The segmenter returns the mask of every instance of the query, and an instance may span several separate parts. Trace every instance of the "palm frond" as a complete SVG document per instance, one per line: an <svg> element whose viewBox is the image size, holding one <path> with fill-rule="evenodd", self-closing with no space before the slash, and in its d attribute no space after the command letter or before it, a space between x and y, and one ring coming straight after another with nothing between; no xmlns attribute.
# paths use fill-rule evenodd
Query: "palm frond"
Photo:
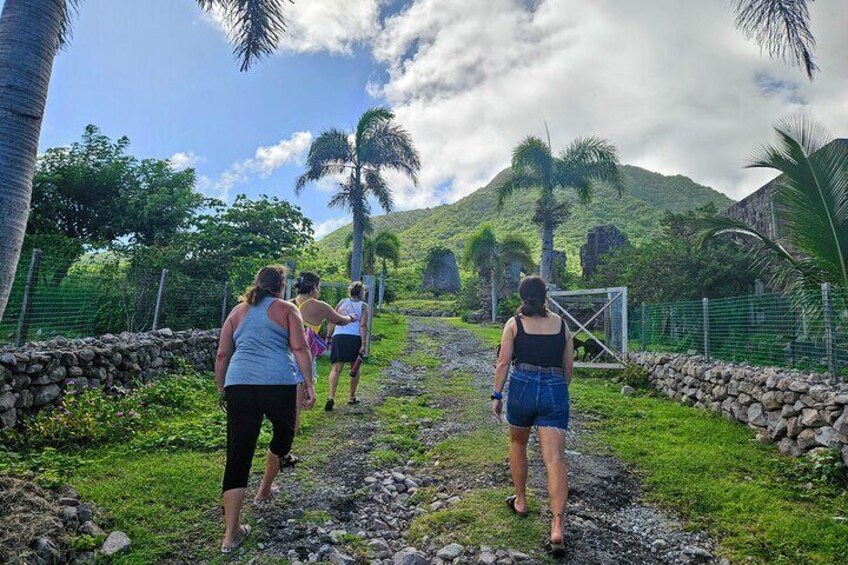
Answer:
<svg viewBox="0 0 848 565"><path fill-rule="evenodd" d="M364 112L358 121L354 137L355 139L354 144L357 151L363 150L366 139L371 131L383 122L394 120L394 114L387 107L372 107ZM362 155L357 153L360 157Z"/></svg>
<svg viewBox="0 0 848 565"><path fill-rule="evenodd" d="M735 0L736 25L748 38L753 40L772 57L779 58L803 69L810 80L818 69L814 61L813 53L816 47L816 42L810 26L810 14L807 0Z"/></svg>
<svg viewBox="0 0 848 565"><path fill-rule="evenodd" d="M392 191L378 169L374 168L369 168L365 170L364 179L364 193L365 197L370 195L375 197L383 210L388 213L392 212L394 208L393 196Z"/></svg>
<svg viewBox="0 0 848 565"><path fill-rule="evenodd" d="M266 55L273 53L277 48L286 30L286 5L292 0L197 0L200 7L207 11L218 9L224 16L229 32L229 37L235 56L241 61L240 70L245 71L257 60Z"/></svg>
<svg viewBox="0 0 848 565"><path fill-rule="evenodd" d="M528 171L514 171L509 172L508 178L496 188L496 201L498 210L502 209L506 202L515 192L526 189L532 188L538 185L537 178Z"/></svg>
<svg viewBox="0 0 848 565"><path fill-rule="evenodd" d="M306 172L298 177L295 184L295 192L298 196L309 183L318 181L326 176L343 173L352 159L352 154L347 134L339 129L330 129L321 133L312 143L306 159Z"/></svg>
<svg viewBox="0 0 848 565"><path fill-rule="evenodd" d="M358 142L357 151L361 163L386 169L399 171L409 177L416 185L418 180L417 175L420 168L420 156L415 148L410 134L401 126L391 119L375 121Z"/></svg>
<svg viewBox="0 0 848 565"><path fill-rule="evenodd" d="M375 255L379 258L390 262L396 267L399 265L401 256L400 251L401 246L400 241L397 235L391 232L385 231L379 231L374 238L374 245Z"/></svg>
<svg viewBox="0 0 848 565"><path fill-rule="evenodd" d="M482 224L478 230L469 237L464 248L462 262L467 267L473 267L480 271L493 268L496 259L498 247L497 239L494 233L492 226L488 224Z"/></svg>
<svg viewBox="0 0 848 565"><path fill-rule="evenodd" d="M546 142L535 136L527 136L513 151L511 166L513 173L520 172L535 178L537 186L545 190L553 190L554 160L549 146Z"/></svg>
<svg viewBox="0 0 848 565"><path fill-rule="evenodd" d="M499 259L504 263L511 262L518 262L527 273L535 268L535 263L532 257L532 251L526 240L520 236L515 234L509 234L500 241L498 248Z"/></svg>
<svg viewBox="0 0 848 565"><path fill-rule="evenodd" d="M77 15L81 0L67 0L61 2L62 18L60 25L59 38L59 48L61 49L67 46L70 42L72 38L72 27L73 21Z"/></svg>
<svg viewBox="0 0 848 565"><path fill-rule="evenodd" d="M591 201L596 184L601 183L606 184L617 190L620 195L623 190L623 182L619 167L620 165L617 149L607 139L591 136L586 138L578 138L571 142L556 161L556 167L555 176L557 184L574 189L581 203L585 204Z"/></svg>

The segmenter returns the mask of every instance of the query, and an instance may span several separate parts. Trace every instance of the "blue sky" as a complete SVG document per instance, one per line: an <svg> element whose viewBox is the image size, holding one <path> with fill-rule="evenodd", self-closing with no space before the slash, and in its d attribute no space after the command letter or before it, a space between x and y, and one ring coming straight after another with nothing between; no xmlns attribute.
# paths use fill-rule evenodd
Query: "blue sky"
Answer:
<svg viewBox="0 0 848 565"><path fill-rule="evenodd" d="M836 135L848 137L848 71L843 58L848 49L848 2L815 2L810 5L821 73L810 83L799 70L768 58L735 30L727 0L634 2L625 0L299 0L289 9L290 27L281 49L246 73L239 72L222 28L213 17L203 16L193 0L83 0L71 44L56 60L41 141L41 149L76 141L87 123L95 124L112 137L127 135L137 156L167 158L196 167L201 191L218 196L271 194L297 202L323 233L346 222L344 212L326 209L331 184L316 188L295 200L291 190L310 140L328 126L351 128L364 108L387 103L412 135L423 159L418 188L399 178L390 178L399 210L458 200L485 183L509 163L511 148L527 135L543 135L543 123L549 123L555 149L580 135L606 136L618 147L623 161L667 174L683 174L739 199L773 176L771 172L743 170L747 157L760 144L772 140L774 121L801 111L815 116Z"/></svg>

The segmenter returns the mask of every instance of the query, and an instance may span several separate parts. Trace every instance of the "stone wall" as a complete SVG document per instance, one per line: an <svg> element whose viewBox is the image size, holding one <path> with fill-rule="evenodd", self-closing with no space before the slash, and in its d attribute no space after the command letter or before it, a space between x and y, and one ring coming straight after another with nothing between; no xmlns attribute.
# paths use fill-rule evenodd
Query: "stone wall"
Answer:
<svg viewBox="0 0 848 565"><path fill-rule="evenodd" d="M197 369L208 370L213 368L218 338L218 330L173 332L168 328L156 332L135 334L123 333L117 336L108 334L96 338L70 339L58 337L46 342L30 343L20 348L0 347L0 428L14 426L22 417L43 407L58 403L67 389L98 388L107 391L116 387L127 387L140 380L145 382L174 367L177 359L183 359Z"/></svg>
<svg viewBox="0 0 848 565"><path fill-rule="evenodd" d="M823 446L841 450L843 458L848 466L848 383L830 385L825 375L804 373L780 368L761 367L715 362L707 363L699 356L653 353L631 354L631 361L647 369L652 385L662 393L683 403L721 413L726 418L744 423L756 432L758 439L777 442L781 452L795 456L801 455L814 448Z"/></svg>

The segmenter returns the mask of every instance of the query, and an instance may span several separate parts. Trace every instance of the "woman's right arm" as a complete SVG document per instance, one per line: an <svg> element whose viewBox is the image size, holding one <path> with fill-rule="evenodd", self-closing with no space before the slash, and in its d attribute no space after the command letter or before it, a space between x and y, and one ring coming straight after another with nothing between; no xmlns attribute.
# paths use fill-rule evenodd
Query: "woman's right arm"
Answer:
<svg viewBox="0 0 848 565"><path fill-rule="evenodd" d="M338 313L337 309L343 301L340 301L336 309L335 309L326 302L320 302L323 310L321 317L327 319L330 324L334 325L344 326L349 324L355 320L355 316L345 316Z"/></svg>
<svg viewBox="0 0 848 565"><path fill-rule="evenodd" d="M215 369L215 379L218 392L223 392L227 370L232 356L235 350L235 346L233 338L234 326L232 312L224 323L221 331L216 358Z"/></svg>
<svg viewBox="0 0 848 565"><path fill-rule="evenodd" d="M503 331L501 341L499 355L496 367L493 386L493 392L497 394L502 394L504 389L510 365L511 365L514 351L515 327L515 322L513 317L506 324ZM492 410L494 415L500 419L503 405L501 399L493 399L492 404Z"/></svg>
<svg viewBox="0 0 848 565"><path fill-rule="evenodd" d="M282 303L286 305L286 328L289 334L289 347L296 360L299 369L304 378L305 397L304 398L304 407L308 409L314 406L316 399L313 382L312 365L312 356L307 340L302 318L299 310L287 303Z"/></svg>

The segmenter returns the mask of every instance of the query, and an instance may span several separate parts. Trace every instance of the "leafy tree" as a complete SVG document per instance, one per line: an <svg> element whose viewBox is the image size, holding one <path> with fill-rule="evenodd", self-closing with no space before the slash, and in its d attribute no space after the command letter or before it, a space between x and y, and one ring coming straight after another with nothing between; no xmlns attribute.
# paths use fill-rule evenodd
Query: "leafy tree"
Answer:
<svg viewBox="0 0 848 565"><path fill-rule="evenodd" d="M312 251L313 233L312 222L302 214L299 208L286 201L263 195L258 200L250 200L244 195L238 195L230 207L219 206L213 214L201 215L195 222L195 230L184 235L186 242L184 264L187 270L204 277L223 279L243 261L249 261L251 265L274 260L295 259L309 255Z"/></svg>
<svg viewBox="0 0 848 565"><path fill-rule="evenodd" d="M762 148L760 153L748 166L755 168L771 168L781 172L773 199L780 233L774 239L739 221L725 216L715 216L699 220L696 224L700 229L700 241L705 242L719 235L729 233L740 235L758 242L769 254L762 255L767 265L775 269L775 283L793 290L817 290L822 283L828 282L842 289L848 290L848 147L844 142L834 141L823 127L808 118L800 117L779 122L775 128L779 143Z"/></svg>
<svg viewBox="0 0 848 565"><path fill-rule="evenodd" d="M602 257L597 272L584 282L584 286L595 287L627 286L630 299L636 304L643 302L653 303L734 296L751 292L757 278L757 273L747 252L725 238L713 241L701 248L692 223L700 218L711 217L716 214L715 206L709 205L698 210L681 214L667 214L663 222L662 235L640 246L626 246Z"/></svg>
<svg viewBox="0 0 848 565"><path fill-rule="evenodd" d="M361 117L352 135L338 129L324 130L312 144L307 159L306 170L296 181L295 192L300 194L309 183L316 182L328 176L342 175L346 176L329 202L329 206L349 211L353 218L353 245L351 267L351 279L361 280L363 263L363 237L371 231L369 198L376 198L382 209L387 212L393 211L392 193L382 174L386 170L397 171L405 175L417 184L417 174L420 167L420 159L409 134L394 120L394 115L389 109L377 107L367 110Z"/></svg>
<svg viewBox="0 0 848 565"><path fill-rule="evenodd" d="M542 240L541 275L544 280L551 281L554 267L554 232L558 226L567 220L571 213L571 203L567 201L558 201L554 189L565 188L575 191L581 203L586 204L592 200L595 185L600 182L608 183L621 192L623 185L619 169L619 161L616 149L608 141L594 137L575 139L557 158L553 154L549 143L530 135L514 149L510 176L498 189L497 200L498 208L502 209L507 199L515 192L521 190L539 190L533 222L542 228Z"/></svg>
<svg viewBox="0 0 848 565"><path fill-rule="evenodd" d="M480 279L482 293L481 300L485 314L491 316L493 323L497 314L498 286L497 282L502 278L505 266L509 263L515 261L521 263L526 270L534 268L530 247L522 238L514 235L509 235L498 241L491 224L483 224L479 230L470 237L465 247L463 257L463 264L476 270ZM491 295L491 301L487 300L485 294Z"/></svg>
<svg viewBox="0 0 848 565"><path fill-rule="evenodd" d="M0 282L0 318L4 312L24 236L31 197L39 137L55 55L70 35L70 19L81 0L16 0L5 2L0 17L0 98L0 190ZM230 41L244 71L258 58L274 51L285 31L285 0L196 0L202 10L219 10L230 28Z"/></svg>
<svg viewBox="0 0 848 565"><path fill-rule="evenodd" d="M194 170L174 171L167 160L147 159L140 162L128 154L129 140L124 136L113 142L94 125L88 125L81 140L69 146L48 149L38 161L33 184L32 210L27 228L30 234L59 234L79 241L84 245L95 248L108 246L120 238L128 238L133 244L164 245L169 243L179 231L187 227L190 219L200 207L207 203L207 199L194 190L195 177Z"/></svg>
<svg viewBox="0 0 848 565"><path fill-rule="evenodd" d="M736 25L748 38L753 40L772 57L783 59L798 67L802 68L811 80L818 68L812 59L816 44L810 25L810 14L807 0L734 0L734 7L736 18Z"/></svg>

